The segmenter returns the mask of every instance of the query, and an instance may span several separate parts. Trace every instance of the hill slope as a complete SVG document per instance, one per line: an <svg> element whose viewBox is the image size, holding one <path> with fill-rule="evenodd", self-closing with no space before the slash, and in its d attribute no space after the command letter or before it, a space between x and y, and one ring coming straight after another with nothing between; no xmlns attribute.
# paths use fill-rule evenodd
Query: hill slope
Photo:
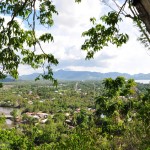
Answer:
<svg viewBox="0 0 150 150"><path fill-rule="evenodd" d="M143 73L132 75L125 73L112 72L104 73L95 72L83 71L69 71L59 70L55 72L54 73L54 77L59 80L102 80L102 79L111 77L112 78L116 78L118 76L122 76L128 79L131 78L135 79L136 80L150 80L150 73L148 74L141 74ZM21 75L19 79L24 80L34 80L39 74L37 73L33 73L35 74L25 75Z"/></svg>

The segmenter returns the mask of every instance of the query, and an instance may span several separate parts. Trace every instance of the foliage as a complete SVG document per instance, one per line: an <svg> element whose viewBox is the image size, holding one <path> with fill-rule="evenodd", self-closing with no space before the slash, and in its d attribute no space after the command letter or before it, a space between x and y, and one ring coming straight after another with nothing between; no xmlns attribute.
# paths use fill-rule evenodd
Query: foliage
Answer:
<svg viewBox="0 0 150 150"><path fill-rule="evenodd" d="M90 21L93 23L94 27L93 27L87 31L82 34L82 36L88 36L89 38L88 40L87 38L82 46L82 50L86 50L87 52L87 59L93 58L93 57L95 53L96 52L102 49L106 46L108 46L108 43L110 43L114 44L118 47L127 42L128 38L128 35L119 32L118 23L119 22L122 20L118 15L116 12L109 12L108 15L105 15L100 18L103 23L99 23L97 24L95 23L96 19L92 17Z"/></svg>
<svg viewBox="0 0 150 150"><path fill-rule="evenodd" d="M2 129L5 125L5 120L6 122L5 117L6 116L1 115L0 118L0 126Z"/></svg>
<svg viewBox="0 0 150 150"><path fill-rule="evenodd" d="M150 118L150 101L149 97L150 93L149 91L150 85L143 85L139 84L137 88L133 79L126 80L122 77L118 77L115 79L108 78L101 82L95 81L95 94L92 92L93 88L93 81L83 82L79 82L78 85L81 91L75 90L74 88L77 82L61 82L56 89L50 82L23 83L4 83L4 88L0 89L0 104L7 94L10 96L10 102L12 94L17 98L13 100L20 104L21 109L16 108L11 113L15 118L19 115L20 122L15 121L12 128L5 124L5 117L0 118L1 123L0 138L0 146L2 150L5 149L36 149L34 150L44 149L48 150L59 149L69 150L74 149L91 149L95 150L104 149L114 149L118 150L135 149L135 150L142 149L147 149L150 147L149 142L150 130L149 126ZM34 117L35 114L40 111L48 113L48 117L46 123L40 123L40 120ZM39 97L38 94L38 88L43 91ZM19 93L21 98L24 98L19 101L17 96ZM28 113L33 113L34 116L28 116ZM32 89L32 93L28 92ZM7 93L4 95L1 93Z"/></svg>
<svg viewBox="0 0 150 150"><path fill-rule="evenodd" d="M135 93L135 89L136 83L135 84L134 79L130 79L126 82L124 77L117 77L114 81L112 78L108 78L103 81L104 86L105 88L108 92L106 94L107 96L112 97L119 95L124 96L130 95Z"/></svg>
<svg viewBox="0 0 150 150"><path fill-rule="evenodd" d="M6 84L0 89L0 105L2 106L22 108L19 111L15 109L10 113L14 118L14 128L5 127L5 118L2 114L0 117L0 149L8 149L14 150L25 149L65 149L91 149L95 150L104 149L149 149L150 145L149 143L150 131L149 125L150 119L150 92L149 88L143 90L137 89L133 79L126 80L122 76L115 79L108 78L103 81L103 85L97 81L88 83L79 82L80 89L74 89L76 82L59 84L57 88L52 86L49 82L43 84L39 83L34 84L32 83L15 83L11 86ZM51 27L53 24L52 14L58 14L51 0L43 0L39 1L39 10L36 9L35 5L37 1L29 0L20 1L12 0L2 0L0 3L0 32L0 78L5 78L8 74L16 78L18 77L18 68L20 64L26 64L35 69L42 67L46 69L45 73L37 78L51 79L56 84L51 68L51 64L56 65L59 63L52 54L46 54L42 48L41 43L49 42L53 42L53 36L49 33L45 33L39 36L35 33L37 21L42 26ZM82 46L82 49L87 51L87 59L92 58L96 52L106 46L110 43L114 44L118 47L127 42L128 38L127 34L119 33L118 23L122 20L120 14L124 13L123 9L128 1L125 1L119 12L110 12L106 15L100 18L101 22L97 24L95 18L91 18L94 27L82 34L89 37ZM141 20L134 13L133 8L128 0L130 9L134 15L125 15L135 21L142 32L141 40L147 45L150 36L145 32L146 30L142 25ZM41 111L48 114L45 124L40 121L46 118L37 119L36 113ZM26 29L21 28L20 19L27 25ZM41 49L40 55L37 50L37 46ZM29 113L34 114L30 116L26 115ZM81 0L75 0L75 2L81 2ZM20 119L18 124L16 118ZM6 23L6 18L10 19Z"/></svg>
<svg viewBox="0 0 150 150"><path fill-rule="evenodd" d="M39 23L41 26L50 27L53 25L53 20L52 18L53 14L58 14L58 13L55 9L55 7L52 2L48 0L40 1L39 2L39 11L36 7L36 1L28 0L22 1L18 1L14 0L8 1L9 0L4 1L2 0L0 3L0 13L2 14L0 17L0 63L1 67L0 74L0 78L5 78L8 74L14 77L14 78L18 78L18 68L20 64L26 64L30 66L35 69L40 68L38 67L43 67L44 70L47 69L41 77L45 79L51 79L55 84L56 82L53 78L53 74L51 68L51 64L56 65L58 64L57 58L56 60L53 55L49 53L49 54L45 53L43 49L42 50L41 42L49 42L53 41L53 36L49 33L44 33L38 37L36 33L36 25ZM26 29L22 29L21 27L20 20L26 25ZM41 50L41 54L39 54L37 46ZM37 79L41 78L39 76ZM8 21L5 19L8 18Z"/></svg>
<svg viewBox="0 0 150 150"><path fill-rule="evenodd" d="M2 82L1 84L0 82L0 88L4 87L3 86Z"/></svg>
<svg viewBox="0 0 150 150"><path fill-rule="evenodd" d="M95 119L97 126L101 127L102 129L102 134L107 134L108 138L110 138L110 141L113 140L113 146L116 150L116 145L122 149L145 149L149 147L149 145L147 141L148 139L149 134L149 130L150 128L148 127L150 119L149 116L149 104L148 93L145 94L143 98L138 99L139 95L136 92L135 83L133 79L129 79L128 81L125 81L125 79L118 77L120 81L121 78L124 84L121 84L116 88L115 84L118 79L112 80L114 79L109 78L104 81L105 88L109 90L109 91L105 93L101 96L97 98L96 103L96 108ZM118 92L113 92L115 87ZM146 102L142 101L146 99ZM128 139L130 140L125 140Z"/></svg>
<svg viewBox="0 0 150 150"><path fill-rule="evenodd" d="M109 12L108 13L108 14L101 17L99 23L95 18L91 18L90 21L92 22L93 26L92 28L87 31L83 32L82 36L87 38L85 40L85 41L81 48L83 50L87 51L87 54L86 59L90 59L94 57L94 55L97 51L101 50L105 47L110 45L111 44L115 45L118 47L128 42L129 37L128 35L124 33L120 33L119 23L125 19L126 18L130 18L138 28L141 34L138 38L138 39L146 48L150 49L150 34L147 29L146 27L146 23L143 22L141 17L137 12L137 10L134 1L130 0L125 0L121 6L117 3L117 1L112 0L112 3L117 6L114 8L109 3L109 1L101 1L110 8L113 10ZM124 9L127 7L128 7L128 12ZM120 10L116 10L117 7ZM143 14L142 17L144 18ZM147 23L149 21L148 19Z"/></svg>

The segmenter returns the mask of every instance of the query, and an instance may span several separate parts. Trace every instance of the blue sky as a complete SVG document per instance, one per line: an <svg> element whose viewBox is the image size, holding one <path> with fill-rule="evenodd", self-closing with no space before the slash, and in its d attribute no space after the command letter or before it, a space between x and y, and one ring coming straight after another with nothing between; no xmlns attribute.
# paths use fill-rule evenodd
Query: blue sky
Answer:
<svg viewBox="0 0 150 150"><path fill-rule="evenodd" d="M92 16L98 18L110 10L109 8L101 3L100 0L82 0L82 3L78 4L73 1L75 0L53 0L57 10L58 10L59 14L54 16L54 26L50 29L38 28L37 35L46 32L51 32L54 37L54 43L49 43L41 44L47 53L51 53L55 55L55 56L60 62L58 66L53 68L55 70L63 69L66 70L90 71L103 72L121 72L133 74L140 73L150 73L149 69L150 63L150 51L147 51L137 40L138 35L139 37L138 28L137 30L130 19L126 19L121 23L120 30L129 34L130 38L127 44L122 46L121 48L117 48L112 45L110 45L97 53L96 54L93 60L85 60L86 53L81 50L81 46L85 39L81 36L83 32L90 28L91 24L89 20ZM27 66L23 66L21 65L19 69L20 74L28 74L36 72L41 72L41 69L35 70L32 69ZM26 25L22 25L23 28L26 28Z"/></svg>

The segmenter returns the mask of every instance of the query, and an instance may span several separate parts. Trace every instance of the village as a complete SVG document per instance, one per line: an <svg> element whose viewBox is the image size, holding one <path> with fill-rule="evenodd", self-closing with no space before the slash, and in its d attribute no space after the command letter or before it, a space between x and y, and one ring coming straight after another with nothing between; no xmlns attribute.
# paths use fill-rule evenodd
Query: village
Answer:
<svg viewBox="0 0 150 150"><path fill-rule="evenodd" d="M44 110L44 113L42 110L38 111L39 110L33 109L36 111L28 111L31 110L25 107L33 108L37 105L43 106L46 103L56 103L54 102L64 103L63 106L68 101L64 102L64 97L70 93L70 99L71 97L74 99L73 103L78 100L74 97L81 99L80 98L84 99L87 95L89 91L84 91L80 88L84 85L81 84L81 87L78 87L78 83L75 83L72 90L66 89L66 85L61 83L60 84L56 90L53 86L47 86L39 85L37 90L37 87L33 88L30 87L32 86L28 86L33 90L21 89L18 85L14 87L14 86L7 85L3 87L3 90L10 93L9 95L10 99L7 99L7 97L5 97L5 99L0 101L0 109L2 109L6 108L6 114L4 111L4 113L0 111L0 116L5 116L6 120L10 120L9 125L10 127L10 122L11 121L11 124L17 124L15 125L33 123L36 125L39 124L45 124L49 119L50 118L55 120L56 117L58 113L62 114L64 116L62 122L63 120L64 124L70 128L74 128L76 126L74 117L75 118L82 110L86 111L84 112L90 115L94 113L96 108L92 107L88 107L88 105L81 108L82 107L75 106L71 106L69 103L69 107L65 107L66 109L61 108L53 111L48 111ZM39 95L41 94L40 89L44 90L49 93L52 93L50 94L44 93L43 95ZM2 96L7 96L3 92ZM50 96L50 100L48 100L49 98ZM39 90L40 93L38 93Z"/></svg>

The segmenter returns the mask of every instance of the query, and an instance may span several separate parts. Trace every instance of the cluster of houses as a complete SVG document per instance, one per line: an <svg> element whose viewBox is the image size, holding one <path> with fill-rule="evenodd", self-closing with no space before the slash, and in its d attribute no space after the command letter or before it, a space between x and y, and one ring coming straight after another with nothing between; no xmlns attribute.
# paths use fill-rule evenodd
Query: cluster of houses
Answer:
<svg viewBox="0 0 150 150"><path fill-rule="evenodd" d="M38 113L32 112L26 112L26 114L29 118L30 117L37 119L40 123L45 123L48 119L48 115L50 114L39 112Z"/></svg>
<svg viewBox="0 0 150 150"><path fill-rule="evenodd" d="M43 123L43 124L46 123L47 119L48 121L48 116L50 116L50 114L41 112L36 112L38 113L34 112L26 112L25 114L29 117L30 117L34 118L38 120L38 122ZM65 115L66 119L65 120L66 126L67 124L69 128L74 128L72 121L73 121L73 117L72 114L71 114L68 112L66 112ZM80 113L81 109L80 108L76 108L76 111L75 109L74 114L79 113ZM87 111L91 111L89 112L94 113L95 111L95 109L91 108L87 108ZM52 119L54 115L51 115Z"/></svg>

